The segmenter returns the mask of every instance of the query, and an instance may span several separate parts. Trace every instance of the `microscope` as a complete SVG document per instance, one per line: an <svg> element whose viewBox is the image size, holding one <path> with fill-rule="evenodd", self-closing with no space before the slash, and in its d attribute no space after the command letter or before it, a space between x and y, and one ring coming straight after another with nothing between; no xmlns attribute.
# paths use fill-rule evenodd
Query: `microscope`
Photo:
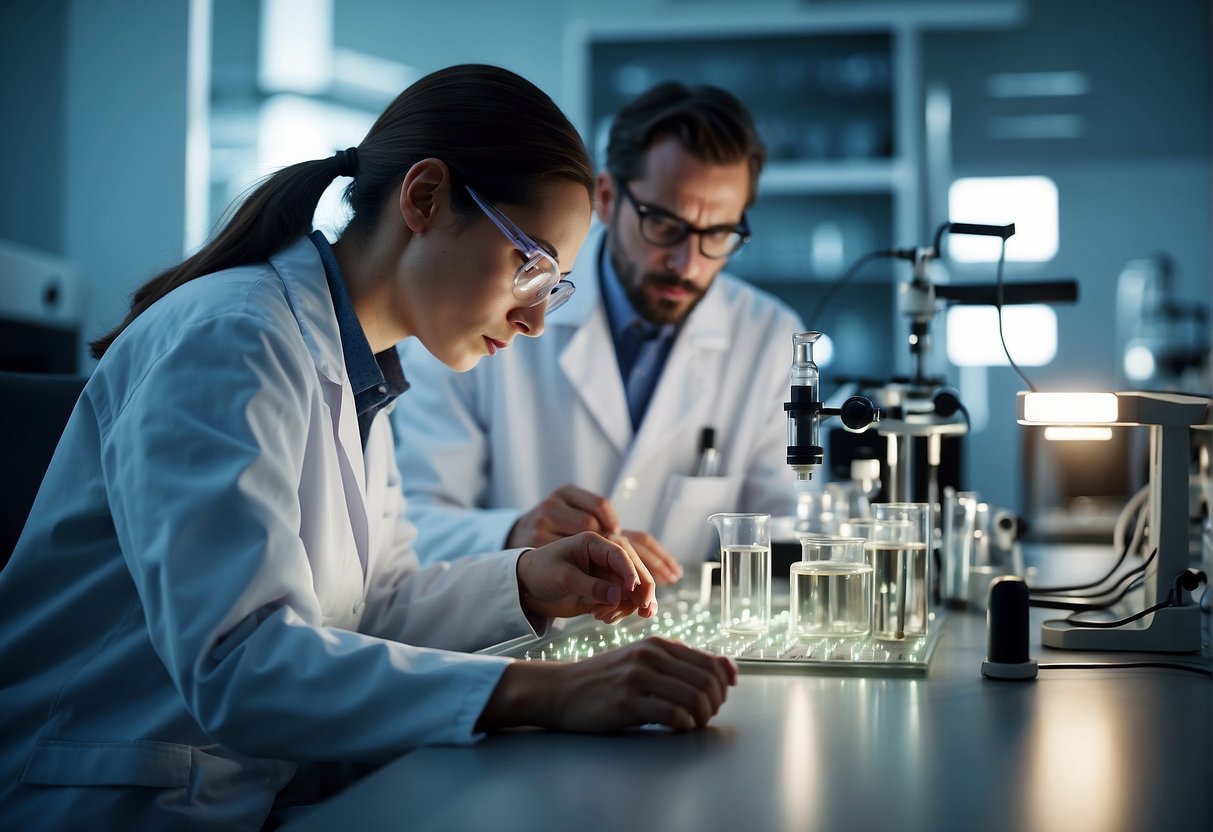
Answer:
<svg viewBox="0 0 1213 832"><path fill-rule="evenodd" d="M895 378L871 392L884 415L877 431L888 439L887 454L888 477L886 497L889 502L926 502L934 506L939 504L939 476L943 437L964 435L969 431L968 414L957 392L942 378L929 376L926 369L932 343L930 326L941 301L953 305L1006 305L1071 302L1077 300L1077 283L1073 280L1015 282L1011 284L936 284L930 278L930 264L939 257L944 233L1001 238L1004 242L1015 233L1014 224L998 225L946 222L938 226L932 246L891 250L888 255L912 263L912 277L898 286L897 311L909 320L908 344L913 372L909 377ZM924 494L915 470L915 439L925 441L926 478Z"/></svg>
<svg viewBox="0 0 1213 832"><path fill-rule="evenodd" d="M789 400L784 406L788 422L787 463L794 471L798 481L807 481L822 464L824 454L820 438L820 422L831 416L839 416L846 430L857 433L862 432L880 419L880 412L867 397L854 396L847 399L840 408L825 408L820 399L820 371L813 359L813 346L823 335L818 330L793 334L793 360L789 374L790 390Z"/></svg>

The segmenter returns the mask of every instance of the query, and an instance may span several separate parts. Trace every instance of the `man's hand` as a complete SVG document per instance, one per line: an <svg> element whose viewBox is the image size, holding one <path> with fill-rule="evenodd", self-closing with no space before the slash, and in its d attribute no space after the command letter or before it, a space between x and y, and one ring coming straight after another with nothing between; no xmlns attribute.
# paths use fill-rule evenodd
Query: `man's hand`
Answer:
<svg viewBox="0 0 1213 832"><path fill-rule="evenodd" d="M529 614L545 617L566 617L589 613L609 624L635 612L644 617L651 617L657 610L653 578L635 551L592 532L585 532L523 553L518 559L516 568L523 609Z"/></svg>
<svg viewBox="0 0 1213 832"><path fill-rule="evenodd" d="M565 484L554 490L539 505L522 515L511 530L506 542L507 549L529 546L537 547L587 531L594 532L608 537L619 533L619 521L612 506L606 498L572 484Z"/></svg>
<svg viewBox="0 0 1213 832"><path fill-rule="evenodd" d="M565 484L556 489L537 506L521 516L512 529L506 542L506 548L537 547L584 532L595 532L631 550L647 568L658 584L671 584L677 582L683 575L681 564L648 532L620 529L617 515L607 499L592 492L571 484Z"/></svg>
<svg viewBox="0 0 1213 832"><path fill-rule="evenodd" d="M674 584L683 577L683 569L677 559L664 548L657 539L647 532L624 530L618 536L628 542L658 584ZM611 539L617 539L614 535Z"/></svg>

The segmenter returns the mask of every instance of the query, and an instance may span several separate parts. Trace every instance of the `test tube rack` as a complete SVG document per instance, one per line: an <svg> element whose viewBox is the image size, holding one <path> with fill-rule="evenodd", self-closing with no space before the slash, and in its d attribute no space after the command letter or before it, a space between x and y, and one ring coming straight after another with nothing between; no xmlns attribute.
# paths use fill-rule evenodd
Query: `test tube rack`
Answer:
<svg viewBox="0 0 1213 832"><path fill-rule="evenodd" d="M734 633L720 627L718 611L681 600L662 603L659 614L649 620L634 615L612 626L584 616L559 622L556 631L542 637L521 637L481 650L482 654L505 656L528 661L575 662L653 635L672 638L708 652L732 657L743 672L868 676L926 676L944 623L944 616L933 612L927 636L897 641L868 638L799 640L788 637L788 611L776 614L767 630L761 633Z"/></svg>

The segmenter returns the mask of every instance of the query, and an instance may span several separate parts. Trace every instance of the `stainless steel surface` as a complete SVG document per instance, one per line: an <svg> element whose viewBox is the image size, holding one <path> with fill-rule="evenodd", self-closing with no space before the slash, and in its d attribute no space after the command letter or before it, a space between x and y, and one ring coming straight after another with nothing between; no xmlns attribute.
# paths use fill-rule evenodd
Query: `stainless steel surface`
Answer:
<svg viewBox="0 0 1213 832"><path fill-rule="evenodd" d="M590 737L522 730L491 737L473 748L425 748L400 758L293 823L287 829L516 830L759 830L1100 830L1207 830L1213 822L1213 682L1186 672L1154 669L1050 670L1048 662L1115 661L1120 654L1043 650L1039 642L1040 615L1033 615L1030 652L1043 666L1035 682L997 682L980 678L985 649L985 617L962 612L951 615L927 678L843 678L822 676L745 674L707 730L684 734L643 730L627 736ZM1058 569L1041 569L1051 581L1100 574L1108 553L1084 550L1059 558ZM1202 618L1207 643L1209 616Z"/></svg>

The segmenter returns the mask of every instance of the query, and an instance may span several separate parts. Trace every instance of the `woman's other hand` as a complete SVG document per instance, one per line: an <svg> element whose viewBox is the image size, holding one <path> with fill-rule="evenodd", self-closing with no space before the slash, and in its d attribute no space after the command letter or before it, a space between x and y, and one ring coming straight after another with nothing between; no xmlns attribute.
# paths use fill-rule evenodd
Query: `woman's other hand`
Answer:
<svg viewBox="0 0 1213 832"><path fill-rule="evenodd" d="M725 701L728 688L737 683L737 667L730 658L709 654L673 640L655 637L602 653L575 663L515 662L506 668L477 725L477 730L487 731L524 724L588 733L610 732L648 724L659 724L677 730L689 730L705 726Z"/></svg>

